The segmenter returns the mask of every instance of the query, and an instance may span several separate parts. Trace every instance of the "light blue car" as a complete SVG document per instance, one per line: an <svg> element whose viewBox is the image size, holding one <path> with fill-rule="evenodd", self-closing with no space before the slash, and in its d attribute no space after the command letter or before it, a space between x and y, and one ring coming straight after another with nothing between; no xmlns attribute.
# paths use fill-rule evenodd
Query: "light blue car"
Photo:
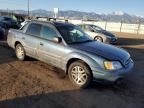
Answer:
<svg viewBox="0 0 144 108"><path fill-rule="evenodd" d="M46 63L50 64L63 70L64 70L66 75L68 75L69 79L71 80L73 84L81 88L85 88L89 85L91 81L96 80L105 80L109 81L114 82L122 78L132 69L134 64L129 54L129 53L124 50L111 45L106 44L99 42L97 42L89 38L86 33L81 30L81 28L72 24L56 22L31 21L29 23L24 26L21 30L17 30L11 29L9 32L7 40L9 46L15 49L17 58L20 60L24 60L26 56L29 56L37 59Z"/></svg>

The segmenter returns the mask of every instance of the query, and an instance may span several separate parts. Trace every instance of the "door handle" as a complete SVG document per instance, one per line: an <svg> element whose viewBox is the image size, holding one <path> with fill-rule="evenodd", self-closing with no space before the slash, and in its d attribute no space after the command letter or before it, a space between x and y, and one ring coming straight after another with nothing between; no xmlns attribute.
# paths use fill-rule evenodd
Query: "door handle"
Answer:
<svg viewBox="0 0 144 108"><path fill-rule="evenodd" d="M42 47L44 45L41 41L40 44Z"/></svg>

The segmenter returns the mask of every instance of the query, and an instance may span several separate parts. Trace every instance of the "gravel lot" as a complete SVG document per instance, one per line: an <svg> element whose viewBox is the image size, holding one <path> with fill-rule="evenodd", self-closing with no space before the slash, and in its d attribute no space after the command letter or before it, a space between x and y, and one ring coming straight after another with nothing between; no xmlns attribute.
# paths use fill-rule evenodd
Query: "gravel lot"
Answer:
<svg viewBox="0 0 144 108"><path fill-rule="evenodd" d="M120 85L115 85L96 83L92 83L90 87L86 89L81 90L73 86L69 80L65 78L62 71L46 64L36 60L30 58L23 62L19 61L16 59L14 51L1 41L0 44L0 108L144 108L144 35L139 35L119 33L115 33L119 38L117 46L124 48L129 51L132 57L135 62L135 66L132 72L125 78L124 82Z"/></svg>

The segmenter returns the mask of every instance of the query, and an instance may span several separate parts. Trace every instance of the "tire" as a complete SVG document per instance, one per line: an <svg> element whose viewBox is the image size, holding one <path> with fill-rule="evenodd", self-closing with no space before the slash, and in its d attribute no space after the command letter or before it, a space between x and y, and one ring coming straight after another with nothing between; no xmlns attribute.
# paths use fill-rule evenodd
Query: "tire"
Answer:
<svg viewBox="0 0 144 108"><path fill-rule="evenodd" d="M87 88L89 85L92 79L92 76L90 68L84 63L81 61L77 61L75 62L74 62L69 66L68 71L68 75L71 82L76 86L80 88Z"/></svg>
<svg viewBox="0 0 144 108"><path fill-rule="evenodd" d="M99 42L103 42L103 38L99 36L96 36L94 39L94 40Z"/></svg>
<svg viewBox="0 0 144 108"><path fill-rule="evenodd" d="M26 56L25 51L22 45L20 43L18 44L17 44L15 48L16 56L18 59L18 60L23 61L24 61Z"/></svg>

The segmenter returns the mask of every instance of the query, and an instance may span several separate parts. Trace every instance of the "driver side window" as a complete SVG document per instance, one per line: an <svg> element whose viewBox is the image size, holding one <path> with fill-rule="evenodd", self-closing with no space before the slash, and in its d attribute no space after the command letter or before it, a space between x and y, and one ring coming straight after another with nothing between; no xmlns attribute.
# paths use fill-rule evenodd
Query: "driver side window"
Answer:
<svg viewBox="0 0 144 108"><path fill-rule="evenodd" d="M42 38L52 41L54 37L58 36L57 35L56 31L55 31L51 28L47 26L42 26L40 35L41 35Z"/></svg>

